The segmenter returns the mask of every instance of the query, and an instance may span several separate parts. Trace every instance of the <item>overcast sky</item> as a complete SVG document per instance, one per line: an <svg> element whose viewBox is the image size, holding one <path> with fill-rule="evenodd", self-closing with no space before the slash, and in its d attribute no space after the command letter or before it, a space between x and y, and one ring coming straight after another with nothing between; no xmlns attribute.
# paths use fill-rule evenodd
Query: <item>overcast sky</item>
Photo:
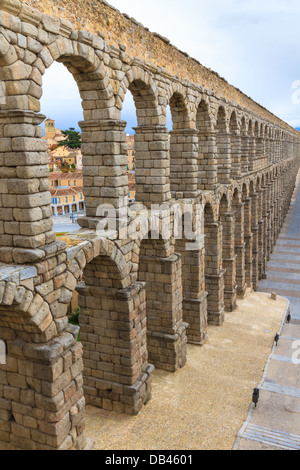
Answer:
<svg viewBox="0 0 300 470"><path fill-rule="evenodd" d="M176 46L198 60L204 65L216 71L230 83L239 88L256 101L264 106L294 127L300 127L300 76L299 57L300 53L298 43L300 36L300 0L151 0L151 2L138 0L112 0L111 4L120 10L132 16L153 32L157 32L166 37ZM61 64L54 64L47 72L44 78L42 105L42 112L48 117L55 119L57 127L64 129L70 127L77 127L77 122L82 119L80 99L74 80L66 69L64 73L58 72L57 66L64 68ZM134 107L129 95L121 117L129 122L127 131L136 124Z"/></svg>

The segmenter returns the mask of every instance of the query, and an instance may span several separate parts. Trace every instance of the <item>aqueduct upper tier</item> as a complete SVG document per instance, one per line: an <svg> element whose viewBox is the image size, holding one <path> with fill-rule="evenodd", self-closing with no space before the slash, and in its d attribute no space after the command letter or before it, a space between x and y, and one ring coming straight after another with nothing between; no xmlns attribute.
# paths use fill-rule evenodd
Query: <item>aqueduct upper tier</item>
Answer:
<svg viewBox="0 0 300 470"><path fill-rule="evenodd" d="M209 333L209 324L222 325L228 311L235 310L238 301L265 276L266 266L288 209L299 167L299 133L218 76L170 44L166 38L150 32L140 24L101 1L38 1L0 0L0 80L1 90L0 131L0 340L5 342L7 353L6 364L0 365L0 449L85 449L84 420L85 403L122 413L135 414L150 400L153 366L173 372L186 365L186 342L203 345ZM73 236L71 246L57 240L52 227L47 146L42 138L40 106L45 71L56 61L63 63L76 80L82 100L84 119L81 123L86 217L80 221L82 229ZM128 207L127 153L122 109L126 91L132 92L136 107L137 123L135 142L137 205ZM179 219L183 227L190 221L194 230L199 225L198 208L202 208L204 243L197 245L197 238L164 236L165 218L154 221L151 204L167 205L170 209L170 225L178 224L174 211L188 203L192 208L188 219ZM96 229L103 216L98 208L108 203L116 215L117 223L109 238L98 237ZM68 324L67 309L75 288L79 293L81 331L78 343L78 329ZM128 224L136 223L138 237L125 236L128 226L122 223L124 211L130 214ZM171 107L173 128L169 135L166 126L167 105ZM147 235L155 226L155 240Z"/></svg>

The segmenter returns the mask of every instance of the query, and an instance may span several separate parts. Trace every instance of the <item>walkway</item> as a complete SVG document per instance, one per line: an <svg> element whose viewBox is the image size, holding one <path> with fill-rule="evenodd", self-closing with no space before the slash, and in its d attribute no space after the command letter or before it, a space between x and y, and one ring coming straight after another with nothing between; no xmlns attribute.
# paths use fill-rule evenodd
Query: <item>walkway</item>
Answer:
<svg viewBox="0 0 300 470"><path fill-rule="evenodd" d="M188 345L188 361L186 366L174 375L157 369L153 377L153 395L151 400L138 416L128 416L87 406L86 413L87 435L95 444L95 450L232 450L237 434L248 414L253 389L261 379L262 372L271 350L275 333L279 329L284 313L288 307L287 299L280 298L275 303L268 294L254 293L239 302L238 308L235 312L226 314L226 321L222 327L209 326L209 340L203 347Z"/></svg>
<svg viewBox="0 0 300 470"><path fill-rule="evenodd" d="M300 173L289 213L274 251L268 264L267 280L260 282L259 289L264 292L274 292L289 299L291 308L291 324L283 323L282 327L281 336L278 347L274 346L273 352L268 362L263 380L260 385L260 399L257 408L252 405L247 421L241 430L235 448L239 450L300 450L300 314Z"/></svg>
<svg viewBox="0 0 300 470"><path fill-rule="evenodd" d="M76 223L72 223L71 214L70 215L60 216L52 216L53 224L54 222L53 229L56 233L68 233L80 230L81 227ZM72 215L76 216L75 215L79 217L83 215L82 211L79 213L75 213Z"/></svg>

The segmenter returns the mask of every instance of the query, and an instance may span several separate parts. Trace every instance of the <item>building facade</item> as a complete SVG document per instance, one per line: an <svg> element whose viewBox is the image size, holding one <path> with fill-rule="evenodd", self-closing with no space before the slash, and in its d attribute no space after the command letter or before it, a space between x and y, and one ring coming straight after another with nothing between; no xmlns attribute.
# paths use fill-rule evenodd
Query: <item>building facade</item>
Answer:
<svg viewBox="0 0 300 470"><path fill-rule="evenodd" d="M44 139L48 142L49 162L49 168L54 171L66 169L74 171L77 170L82 170L82 154L81 149L71 149L66 146L57 145L66 139L61 130L55 127L55 121L51 119L47 119L45 122L45 135Z"/></svg>
<svg viewBox="0 0 300 470"><path fill-rule="evenodd" d="M52 199L51 208L52 206L53 215L68 215L74 213L85 211L83 187L83 179L82 172L68 173L54 172L49 175L49 189Z"/></svg>

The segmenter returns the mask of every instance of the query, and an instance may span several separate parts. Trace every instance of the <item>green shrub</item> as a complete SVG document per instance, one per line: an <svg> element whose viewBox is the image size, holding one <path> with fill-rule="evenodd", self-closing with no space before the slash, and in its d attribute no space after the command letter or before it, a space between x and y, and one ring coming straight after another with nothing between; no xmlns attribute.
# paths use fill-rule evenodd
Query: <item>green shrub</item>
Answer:
<svg viewBox="0 0 300 470"><path fill-rule="evenodd" d="M76 326L79 326L79 321L80 309L78 308L76 309L75 309L73 314L72 315L69 319L69 323ZM80 341L80 331L78 335L77 341Z"/></svg>

